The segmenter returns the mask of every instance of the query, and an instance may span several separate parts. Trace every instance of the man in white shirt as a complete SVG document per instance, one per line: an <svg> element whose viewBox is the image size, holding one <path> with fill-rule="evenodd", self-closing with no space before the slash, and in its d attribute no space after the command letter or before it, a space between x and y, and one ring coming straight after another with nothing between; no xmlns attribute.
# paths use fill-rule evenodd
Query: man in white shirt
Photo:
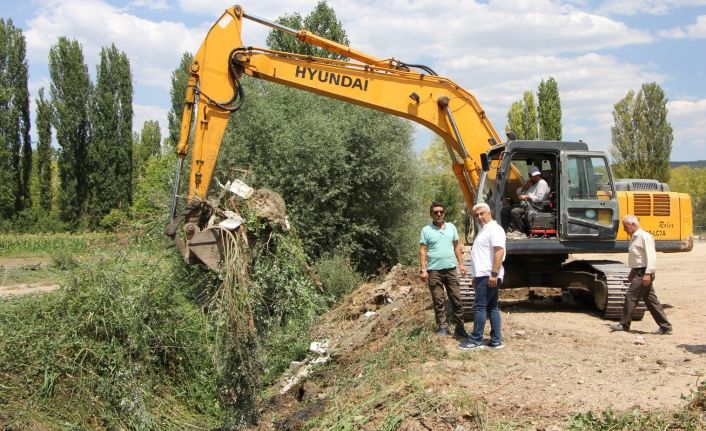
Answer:
<svg viewBox="0 0 706 431"><path fill-rule="evenodd" d="M532 165L529 170L529 180L516 191L519 200L522 205L511 210L512 223L515 230L525 234L529 232L525 222L525 216L530 206L539 204L548 198L550 192L550 188L546 181L541 178L541 173L538 167Z"/></svg>
<svg viewBox="0 0 706 431"><path fill-rule="evenodd" d="M501 332L501 318L498 306L499 288L501 287L504 276L504 269L501 265L505 258L506 238L504 229L493 219L489 206L485 203L478 203L473 208L473 214L481 228L475 237L472 248L472 281L475 293L474 306L474 321L473 332L466 342L461 343L458 347L464 350L485 348L483 341L484 330L487 316L489 316L491 327L489 348L499 349L503 347Z"/></svg>
<svg viewBox="0 0 706 431"><path fill-rule="evenodd" d="M629 331L634 310L640 300L644 300L647 308L659 327L655 334L662 335L668 335L672 333L672 327L655 293L653 285L656 269L656 250L653 236L640 228L638 219L633 215L627 215L622 219L623 229L631 237L629 249L628 265L631 269L628 279L630 286L626 294L621 322L610 327L612 331Z"/></svg>

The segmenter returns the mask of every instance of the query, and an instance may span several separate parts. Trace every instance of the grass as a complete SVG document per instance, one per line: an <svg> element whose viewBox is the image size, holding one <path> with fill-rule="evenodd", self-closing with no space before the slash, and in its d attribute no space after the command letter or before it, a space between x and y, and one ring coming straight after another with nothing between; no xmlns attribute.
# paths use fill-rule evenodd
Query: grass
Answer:
<svg viewBox="0 0 706 431"><path fill-rule="evenodd" d="M50 265L13 267L0 275L13 283L48 277L62 279L62 287L51 294L24 297L0 298L0 429L127 429L154 430L209 429L221 426L234 430L257 419L253 397L265 384L275 380L290 361L302 356L308 348L308 332L326 301L318 295L303 265L301 247L294 237L272 235L256 249L258 255L250 269L260 292L249 306L254 308L252 324L256 325L257 337L224 345L230 324L216 310L213 301L223 283L223 273L187 266L163 237L133 239L136 235L80 234L46 235L0 235L0 256L50 256ZM257 381L243 380L242 365L257 365ZM249 399L250 412L242 408Z"/></svg>
<svg viewBox="0 0 706 431"><path fill-rule="evenodd" d="M7 417L0 419L11 426L33 428L37 422L61 429L182 429L188 425L211 427L220 422L213 367L208 348L211 336L208 324L198 306L188 300L189 286L196 279L179 279L180 270L168 256L137 264L121 255L111 260L101 261L78 267L70 275L64 287L54 294L0 301L0 402Z"/></svg>
<svg viewBox="0 0 706 431"><path fill-rule="evenodd" d="M0 234L0 257L49 256L59 253L64 253L76 255L92 254L98 251L109 249L114 250L129 246L133 240L131 235L127 234L119 235L100 232L76 233L75 234L65 233L21 234Z"/></svg>
<svg viewBox="0 0 706 431"><path fill-rule="evenodd" d="M36 283L49 282L53 283L58 282L62 274L60 270L56 267L38 264L34 265L32 264L9 267L5 267L0 262L0 287L10 285L22 283Z"/></svg>
<svg viewBox="0 0 706 431"><path fill-rule="evenodd" d="M437 343L432 332L426 327L400 328L391 334L387 342L378 350L350 358L352 362L348 364L333 364L322 374L329 375L324 385L333 387L332 394L323 413L308 422L305 429L328 430L372 429L395 430L409 417L422 418L451 410L472 408L474 402L453 391L446 393L430 393L421 366L424 362L442 360L447 357L447 351Z"/></svg>
<svg viewBox="0 0 706 431"><path fill-rule="evenodd" d="M623 412L615 412L611 409L596 413L592 412L578 413L570 419L567 429L571 431L656 431L673 430L696 431L706 429L706 382L703 382L686 400L686 405L675 412L642 412L638 410L634 410Z"/></svg>

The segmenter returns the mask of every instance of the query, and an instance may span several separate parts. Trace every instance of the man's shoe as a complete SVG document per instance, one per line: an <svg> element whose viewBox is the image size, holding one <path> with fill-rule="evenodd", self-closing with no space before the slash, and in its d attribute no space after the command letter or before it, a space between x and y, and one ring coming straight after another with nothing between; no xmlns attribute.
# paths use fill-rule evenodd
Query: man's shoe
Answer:
<svg viewBox="0 0 706 431"><path fill-rule="evenodd" d="M483 350L486 348L485 345L481 344L477 344L474 342L469 340L464 342L463 342L458 345L458 348L462 350Z"/></svg>
<svg viewBox="0 0 706 431"><path fill-rule="evenodd" d="M517 231L508 232L506 235L507 238L514 239L526 239L527 237L527 235L520 231L519 231L515 230Z"/></svg>
<svg viewBox="0 0 706 431"><path fill-rule="evenodd" d="M504 347L503 343L493 344L494 343L489 343L487 347L491 349L497 349L495 350L503 349Z"/></svg>
<svg viewBox="0 0 706 431"><path fill-rule="evenodd" d="M449 335L447 328L443 327L445 328L439 328L438 332L436 333L440 336L445 337Z"/></svg>
<svg viewBox="0 0 706 431"><path fill-rule="evenodd" d="M621 323L616 323L618 324L611 325L610 328L611 332L621 331L625 331L625 332L629 331L629 329L624 327Z"/></svg>
<svg viewBox="0 0 706 431"><path fill-rule="evenodd" d="M654 334L659 335L671 335L673 332L672 328L667 328L661 327L656 331L655 330Z"/></svg>
<svg viewBox="0 0 706 431"><path fill-rule="evenodd" d="M454 336L458 338L466 339L470 338L470 334L467 332L463 326L457 326L454 332Z"/></svg>

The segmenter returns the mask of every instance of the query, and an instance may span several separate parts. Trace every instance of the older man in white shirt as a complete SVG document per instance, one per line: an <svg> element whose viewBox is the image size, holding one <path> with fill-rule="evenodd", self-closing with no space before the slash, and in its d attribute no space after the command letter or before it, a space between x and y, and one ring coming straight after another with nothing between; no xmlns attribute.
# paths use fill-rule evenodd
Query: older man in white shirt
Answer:
<svg viewBox="0 0 706 431"><path fill-rule="evenodd" d="M672 333L672 327L655 293L653 285L656 269L656 250L653 236L640 228L638 219L633 215L627 215L622 219L623 229L631 237L629 249L628 264L631 269L628 279L630 286L626 294L621 322L610 327L612 331L629 331L634 310L640 300L644 300L646 306L659 327L655 333L659 335L668 335Z"/></svg>
<svg viewBox="0 0 706 431"><path fill-rule="evenodd" d="M472 271L472 281L475 293L473 308L474 312L474 320L473 331L466 341L458 345L461 350L484 349L483 337L487 317L489 317L491 326L489 348L498 349L503 348L501 332L501 317L498 305L499 292L504 276L504 269L502 264L505 258L506 240L505 233L502 227L493 220L489 206L485 203L478 203L473 208L473 214L481 228L476 234L471 251Z"/></svg>

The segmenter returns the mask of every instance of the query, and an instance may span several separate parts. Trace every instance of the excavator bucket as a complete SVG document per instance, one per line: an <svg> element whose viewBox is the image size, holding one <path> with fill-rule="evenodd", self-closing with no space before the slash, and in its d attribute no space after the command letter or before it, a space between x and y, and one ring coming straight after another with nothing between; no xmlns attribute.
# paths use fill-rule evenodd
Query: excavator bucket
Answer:
<svg viewBox="0 0 706 431"><path fill-rule="evenodd" d="M202 263L214 270L218 269L219 264L222 260L223 254L223 249L220 235L217 231L208 229L204 231L196 232L188 242L188 248L189 254L193 255Z"/></svg>
<svg viewBox="0 0 706 431"><path fill-rule="evenodd" d="M185 241L181 238L175 236L174 240L178 250L188 264L203 264L213 270L219 269L220 263L223 259L223 248L220 233L216 230L210 230L199 231L194 233Z"/></svg>

